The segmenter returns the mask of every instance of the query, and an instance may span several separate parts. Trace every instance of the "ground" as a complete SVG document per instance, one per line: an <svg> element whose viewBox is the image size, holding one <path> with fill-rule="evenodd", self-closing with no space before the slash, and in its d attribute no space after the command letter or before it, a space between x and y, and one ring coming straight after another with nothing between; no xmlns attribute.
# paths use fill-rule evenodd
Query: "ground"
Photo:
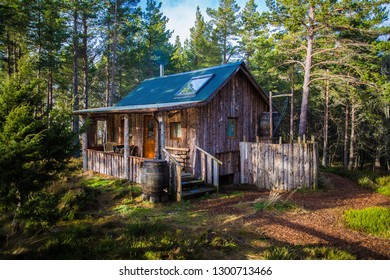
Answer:
<svg viewBox="0 0 390 280"><path fill-rule="evenodd" d="M46 220L37 224L45 227L36 227L17 234L11 234L5 218L0 219L0 259L211 259L359 259L390 259L390 238L381 238L347 228L343 221L344 212L349 209L360 209L372 206L380 206L390 208L390 198L358 185L354 182L331 173L321 173L324 187L317 190L302 190L286 193L278 193L259 190L255 186L241 185L222 186L219 193L178 203L174 202L153 204L142 200L140 186L130 184L123 180L116 180L92 173L86 173L65 179L48 189L50 195L44 200L55 197L59 202L57 207L60 214L48 225Z"/></svg>
<svg viewBox="0 0 390 280"><path fill-rule="evenodd" d="M199 201L194 207L202 211L206 211L212 216L224 215L234 217L229 222L228 218L224 224L225 231L244 228L253 234L253 241L264 239L266 247L270 243L276 246L325 246L342 250L350 253L360 259L390 259L390 240L379 238L348 229L343 225L342 218L344 211L352 208L357 209L373 206L381 206L390 207L390 199L384 196L358 186L352 181L333 174L329 173L322 175L329 180L327 189L314 192L297 192L288 201L299 207L295 210L279 212L271 211L258 211L248 214L248 208L241 205L259 199L259 193L255 191L245 191L243 195L228 200L220 199L213 199L206 201ZM256 258L261 255L261 245L257 253L254 245L253 251L248 253L248 258Z"/></svg>

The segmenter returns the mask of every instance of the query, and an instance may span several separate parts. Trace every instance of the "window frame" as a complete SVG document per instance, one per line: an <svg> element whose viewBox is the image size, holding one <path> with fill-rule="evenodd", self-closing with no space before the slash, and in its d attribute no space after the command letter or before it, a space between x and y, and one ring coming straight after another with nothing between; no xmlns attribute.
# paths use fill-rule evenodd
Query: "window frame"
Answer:
<svg viewBox="0 0 390 280"><path fill-rule="evenodd" d="M170 134L170 139L175 140L181 140L182 138L182 130L181 121L172 121L174 122L170 122L170 131L169 136ZM181 126L180 127L180 130L177 130L178 126L177 125ZM180 136L177 136L178 133L179 134L180 132ZM174 132L176 132L176 135L175 134L174 136Z"/></svg>
<svg viewBox="0 0 390 280"><path fill-rule="evenodd" d="M181 98L192 97L196 95L211 79L214 75L215 74L207 74L209 75L204 75L192 77L188 82L186 82L184 86L176 93L175 98ZM198 88L193 91L189 92L184 92L183 94L183 90L192 82L200 79L205 79L205 80Z"/></svg>
<svg viewBox="0 0 390 280"><path fill-rule="evenodd" d="M227 120L226 134L227 138L232 139L237 139L238 137L238 117L228 117ZM234 127L235 125L233 132L234 130L234 135L229 135L229 133L231 130L229 128L232 120L233 122L234 120Z"/></svg>

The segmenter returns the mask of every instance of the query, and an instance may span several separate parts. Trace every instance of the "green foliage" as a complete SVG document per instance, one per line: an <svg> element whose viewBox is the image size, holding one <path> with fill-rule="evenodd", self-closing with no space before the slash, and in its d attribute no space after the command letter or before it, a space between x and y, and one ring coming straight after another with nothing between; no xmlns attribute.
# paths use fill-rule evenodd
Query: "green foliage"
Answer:
<svg viewBox="0 0 390 280"><path fill-rule="evenodd" d="M44 192L37 192L32 195L29 198L22 206L18 213L18 218L25 221L25 229L33 232L43 230L49 230L58 220L60 216L59 211L57 207L57 200L55 196L51 194Z"/></svg>
<svg viewBox="0 0 390 280"><path fill-rule="evenodd" d="M344 221L347 227L356 230L366 233L385 238L390 238L390 209L383 207L370 207L364 209L356 210L352 209L345 212L344 215Z"/></svg>
<svg viewBox="0 0 390 280"><path fill-rule="evenodd" d="M239 17L238 13L240 9L235 0L220 0L218 8L216 9L207 8L207 13L211 19L211 23L213 26L213 33L220 49L220 53L223 57L222 62L224 64L228 63L235 55L237 51L235 44L239 31L238 22Z"/></svg>

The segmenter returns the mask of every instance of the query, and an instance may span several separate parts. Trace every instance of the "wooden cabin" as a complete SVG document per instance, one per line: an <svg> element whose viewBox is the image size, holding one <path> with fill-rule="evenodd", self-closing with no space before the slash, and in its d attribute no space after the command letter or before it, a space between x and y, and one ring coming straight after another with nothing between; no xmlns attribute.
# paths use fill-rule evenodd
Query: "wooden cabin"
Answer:
<svg viewBox="0 0 390 280"><path fill-rule="evenodd" d="M147 79L114 106L110 107L80 110L75 113L82 116L82 120L89 123L88 130L83 136L83 157L85 170L91 170L140 183L142 162L146 159L166 159L175 166L171 179L177 191L182 193L183 177L191 176L217 188L221 181L238 183L240 172L240 155L239 142L244 141L256 141L256 137L268 133L260 130L260 118L265 112L269 112L269 100L248 70L243 62L238 62L194 71Z"/></svg>

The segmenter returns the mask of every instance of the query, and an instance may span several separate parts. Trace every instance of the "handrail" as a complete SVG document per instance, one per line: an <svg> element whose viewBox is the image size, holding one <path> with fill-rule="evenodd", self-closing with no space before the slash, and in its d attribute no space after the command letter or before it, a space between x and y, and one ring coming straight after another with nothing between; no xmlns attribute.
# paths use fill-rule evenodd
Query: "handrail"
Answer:
<svg viewBox="0 0 390 280"><path fill-rule="evenodd" d="M183 167L181 165L165 148L162 148L163 152L168 156L170 162L173 163L172 167L174 166L173 171L172 168L169 177L170 175L170 190L174 191L176 194L176 199L177 201L181 201L182 195L182 184L181 179Z"/></svg>
<svg viewBox="0 0 390 280"><path fill-rule="evenodd" d="M183 168L183 167L170 153L164 148L162 149L172 162L176 165L181 168Z"/></svg>
<svg viewBox="0 0 390 280"><path fill-rule="evenodd" d="M200 162L201 173L202 179L204 182L213 186L216 187L218 193L219 187L219 165L222 165L222 161L221 161L215 157L199 147L195 145L195 148L200 151L201 155Z"/></svg>
<svg viewBox="0 0 390 280"><path fill-rule="evenodd" d="M197 149L208 156L209 157L215 161L219 164L221 165L223 164L222 161L221 161L215 157L199 147L195 145L196 150Z"/></svg>

